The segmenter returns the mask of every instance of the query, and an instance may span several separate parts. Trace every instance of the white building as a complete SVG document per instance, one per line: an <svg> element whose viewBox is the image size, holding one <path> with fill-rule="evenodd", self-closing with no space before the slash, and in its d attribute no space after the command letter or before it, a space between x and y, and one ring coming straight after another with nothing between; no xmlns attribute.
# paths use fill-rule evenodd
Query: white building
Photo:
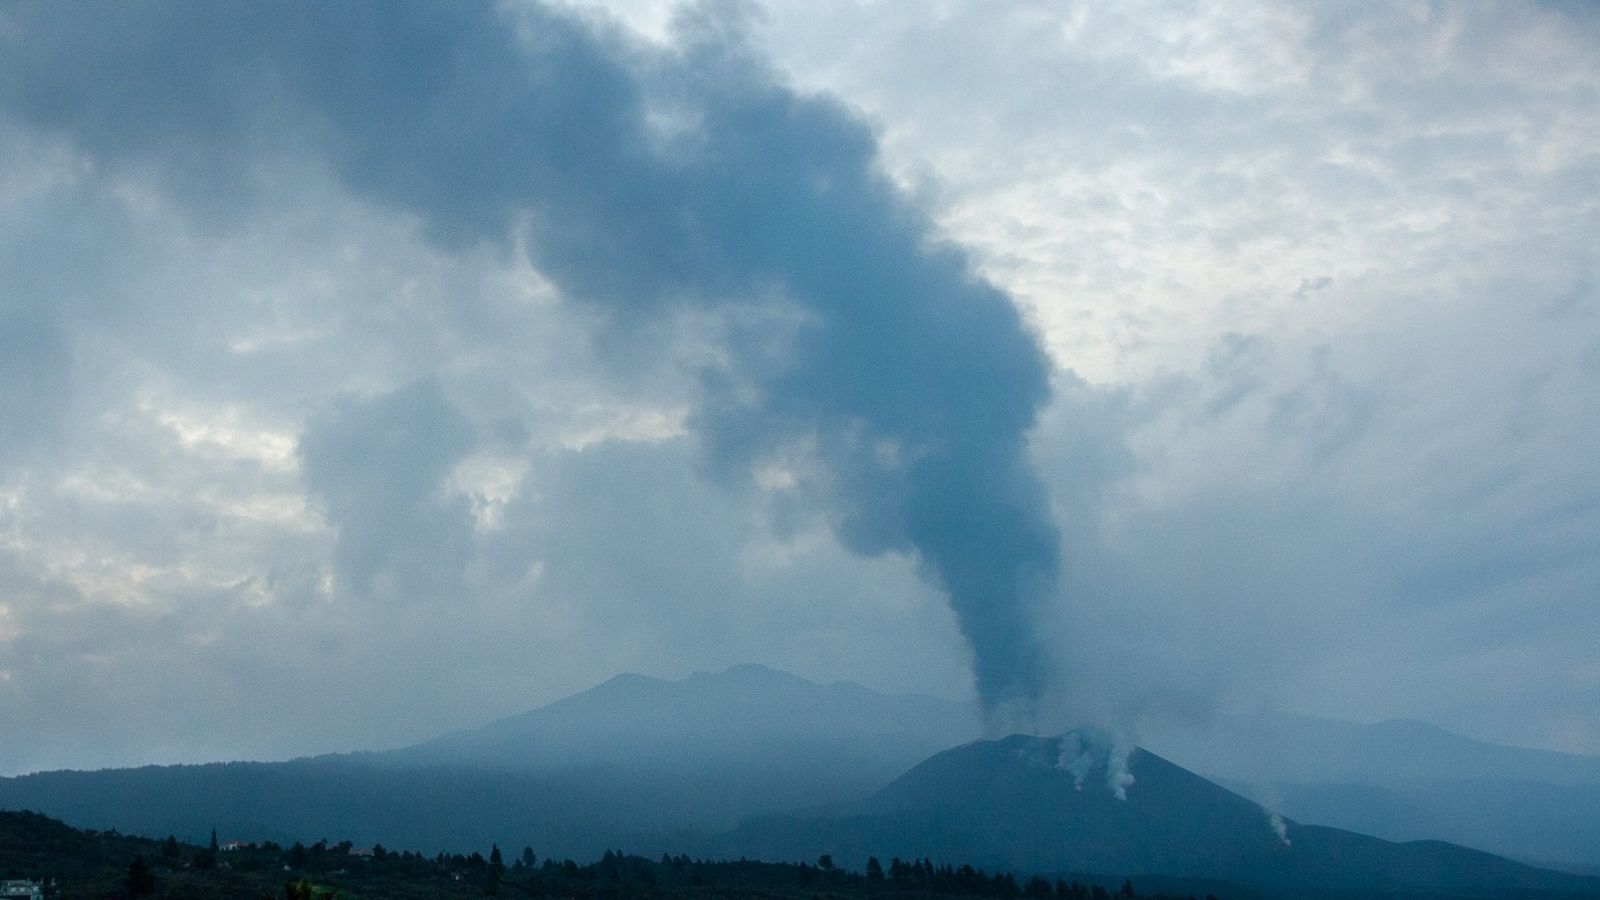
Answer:
<svg viewBox="0 0 1600 900"><path fill-rule="evenodd" d="M6 880L0 882L0 900L44 900L44 883L26 880Z"/></svg>

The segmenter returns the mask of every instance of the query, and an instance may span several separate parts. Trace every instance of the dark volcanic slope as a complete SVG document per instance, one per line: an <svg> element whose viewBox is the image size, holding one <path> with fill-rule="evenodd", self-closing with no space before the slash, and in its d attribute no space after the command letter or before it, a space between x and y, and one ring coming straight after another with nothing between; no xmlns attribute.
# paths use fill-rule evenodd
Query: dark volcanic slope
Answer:
<svg viewBox="0 0 1600 900"><path fill-rule="evenodd" d="M1061 738L1014 737L976 742L935 755L883 789L854 815L839 818L769 819L750 823L728 838L727 849L779 859L830 851L852 861L869 855L959 859L1035 872L1070 871L1198 876L1280 890L1421 890L1495 894L1524 890L1574 891L1600 896L1600 881L1536 869L1484 853L1438 842L1393 843L1334 829L1283 822L1287 840L1277 834L1269 814L1258 805L1144 750L1126 754L1126 767L1133 780L1120 800L1112 792L1115 752L1105 735L1084 730Z"/></svg>

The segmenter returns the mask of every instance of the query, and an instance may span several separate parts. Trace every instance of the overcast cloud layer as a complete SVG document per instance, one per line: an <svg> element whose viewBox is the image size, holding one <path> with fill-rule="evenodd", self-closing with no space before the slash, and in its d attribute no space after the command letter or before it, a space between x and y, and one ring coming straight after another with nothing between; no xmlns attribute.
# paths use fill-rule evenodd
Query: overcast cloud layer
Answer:
<svg viewBox="0 0 1600 900"><path fill-rule="evenodd" d="M305 32L264 20L177 21L200 7L124 6L118 18L15 5L0 13L0 719L30 726L0 733L0 771L385 747L527 708L627 669L670 676L749 660L887 689L969 696L974 682L1045 684L1041 724L1116 723L1260 704L1366 719L1409 714L1487 738L1600 754L1600 605L1600 287L1600 20L1584 5L1253 6L860 3L825 2L671 12L668 5L443 7L377 40L349 21ZM1042 636L985 676L941 592L967 562L918 525L916 498L998 490L1024 534L1014 571L1061 572L1051 594L1018 601ZM848 333L879 332L899 358L816 339L815 322L860 313L832 276L905 298ZM970 485L936 467L932 494L910 472L931 433L949 441ZM1019 301L1053 358L1049 374L996 291L962 274L967 261ZM953 367L927 345L952 326L986 351ZM503 81L508 58L547 102L530 106ZM738 209L777 209L785 230L763 235ZM926 250L924 220L959 248ZM916 273L881 268L883 258L925 260Z"/></svg>

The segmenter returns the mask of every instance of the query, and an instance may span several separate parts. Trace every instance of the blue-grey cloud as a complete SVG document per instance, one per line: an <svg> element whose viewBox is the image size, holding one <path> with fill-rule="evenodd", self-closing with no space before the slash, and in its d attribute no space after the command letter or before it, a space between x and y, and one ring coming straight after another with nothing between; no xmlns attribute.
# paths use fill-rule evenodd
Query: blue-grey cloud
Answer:
<svg viewBox="0 0 1600 900"><path fill-rule="evenodd" d="M326 509L327 520L339 530L335 556L343 588L361 594L408 597L446 603L461 595L463 573L470 555L474 525L468 500L459 494L447 495L445 482L455 464L475 446L474 429L430 381L378 397L346 400L307 425L298 448L306 484Z"/></svg>
<svg viewBox="0 0 1600 900"><path fill-rule="evenodd" d="M975 275L963 251L935 241L928 217L878 170L872 132L837 102L788 90L740 44L735 14L707 9L685 16L675 51L652 55L603 34L569 15L533 4L507 13L486 5L261 4L243 8L132 4L106 9L19 6L7 12L6 102L36 125L66 133L107 164L153 170L206 214L251 184L252 144L311 154L358 194L421 217L428 235L447 248L501 240L524 226L531 260L574 302L628 329L693 308L739 318L720 363L704 371L705 392L693 422L704 443L708 472L737 480L802 445L821 468L815 489L844 544L861 554L912 553L948 594L973 651L977 692L988 703L1034 698L1045 676L1032 623L1035 603L1054 589L1058 537L1024 444L1049 390L1047 358L1007 295ZM359 457L377 440L376 474L395 477L406 457L388 454L386 427L421 445L431 441L385 419L420 411L394 405L350 411L355 437L345 440L335 424L315 427L302 446L309 477L341 528L341 565L363 579L404 557L406 543L363 524L373 515L392 521L438 473L424 465L418 482L360 474ZM431 519L404 530L438 538ZM690 123L676 133L662 118Z"/></svg>

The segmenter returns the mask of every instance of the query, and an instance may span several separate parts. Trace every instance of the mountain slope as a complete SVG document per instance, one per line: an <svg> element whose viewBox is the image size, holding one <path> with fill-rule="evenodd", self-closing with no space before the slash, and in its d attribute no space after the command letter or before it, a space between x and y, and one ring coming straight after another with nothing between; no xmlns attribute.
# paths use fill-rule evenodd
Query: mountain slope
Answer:
<svg viewBox="0 0 1600 900"><path fill-rule="evenodd" d="M977 736L974 711L966 704L919 695L885 695L846 681L825 685L759 665L741 665L716 674L697 673L677 682L623 674L594 688L525 713L380 756L386 762L465 765L521 771L548 772L580 766L608 766L644 770L736 761L765 767L844 762L868 766L885 780L932 753Z"/></svg>
<svg viewBox="0 0 1600 900"><path fill-rule="evenodd" d="M1222 719L1205 730L1153 735L1152 743L1167 755L1250 796L1270 800L1288 816L1398 840L1438 838L1536 862L1569 866L1600 865L1600 758L1481 742L1417 721L1397 720L1368 725L1284 714L1259 714Z"/></svg>
<svg viewBox="0 0 1600 900"><path fill-rule="evenodd" d="M619 845L666 850L681 832L727 830L743 817L857 801L927 755L971 737L976 726L965 705L927 697L882 695L848 682L825 685L754 665L673 682L629 674L529 713L399 751L289 761L47 773L0 780L0 808L40 810L82 827L202 837L213 827L241 838L298 840L333 834L434 849L472 848L494 841L537 844L542 852L585 857Z"/></svg>
<svg viewBox="0 0 1600 900"><path fill-rule="evenodd" d="M1369 890L1486 893L1544 890L1600 894L1600 881L1537 869L1477 851L1438 842L1399 844L1331 828L1284 822L1281 837L1264 808L1145 750L1127 750L1124 768L1133 781L1118 778L1122 754L1105 735L1080 730L1060 738L1016 737L972 743L934 756L889 785L849 815L806 819L774 818L750 822L725 840L730 851L782 858L827 851L851 861L865 855L970 859L988 865L1031 871L1079 871L1205 877L1267 889L1346 892ZM1114 795L1118 784L1125 787L1125 800Z"/></svg>
<svg viewBox="0 0 1600 900"><path fill-rule="evenodd" d="M1393 720L1369 724L1278 713L1262 713L1221 719L1203 730L1176 730L1146 737L1146 742L1160 752L1208 776L1254 783L1332 783L1406 786L1425 780L1489 779L1537 782L1563 786L1600 785L1600 757L1488 743L1459 735L1416 720Z"/></svg>
<svg viewBox="0 0 1600 900"><path fill-rule="evenodd" d="M1310 784L1237 785L1240 792L1252 796L1268 796L1288 816L1395 840L1441 839L1538 864L1580 871L1600 866L1600 786L1566 786L1499 779L1457 779L1386 788L1368 785Z"/></svg>
<svg viewBox="0 0 1600 900"><path fill-rule="evenodd" d="M857 800L929 755L976 736L974 711L965 704L918 695L885 695L846 681L825 685L758 665L741 665L716 674L699 673L675 682L628 674L533 711L400 750L373 756L373 761L392 766L461 766L582 781L621 779L644 784L658 806L676 811L679 827L727 828L746 815Z"/></svg>

